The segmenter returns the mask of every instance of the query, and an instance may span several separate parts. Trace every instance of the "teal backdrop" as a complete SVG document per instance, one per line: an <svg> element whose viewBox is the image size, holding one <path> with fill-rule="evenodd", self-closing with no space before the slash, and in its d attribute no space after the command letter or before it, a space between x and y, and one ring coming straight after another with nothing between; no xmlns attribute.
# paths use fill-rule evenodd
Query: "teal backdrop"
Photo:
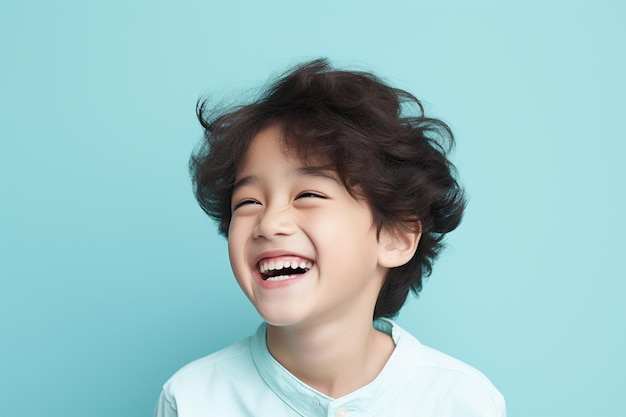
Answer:
<svg viewBox="0 0 626 417"><path fill-rule="evenodd" d="M555 417L624 416L626 283L624 270L625 190L626 5L618 1L259 1L0 1L0 417L60 416L121 417L150 416L162 383L182 365L249 335L261 320L238 289L230 271L225 242L194 201L186 164L202 133L193 111L201 94L221 98L245 95L291 64L324 55L340 66L371 70L422 99L429 114L448 121L459 141L454 158L471 199L463 225L448 238L449 245L420 297L406 306L397 320L425 343L474 365L490 377L507 398L509 416Z"/></svg>

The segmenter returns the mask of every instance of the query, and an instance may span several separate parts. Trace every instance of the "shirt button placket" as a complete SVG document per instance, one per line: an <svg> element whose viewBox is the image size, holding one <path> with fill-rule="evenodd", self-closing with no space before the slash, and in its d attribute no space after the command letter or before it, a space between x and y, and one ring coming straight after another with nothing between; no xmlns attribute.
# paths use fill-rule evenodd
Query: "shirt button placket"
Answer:
<svg viewBox="0 0 626 417"><path fill-rule="evenodd" d="M335 417L347 417L348 413L346 409L342 407L338 409L335 414Z"/></svg>

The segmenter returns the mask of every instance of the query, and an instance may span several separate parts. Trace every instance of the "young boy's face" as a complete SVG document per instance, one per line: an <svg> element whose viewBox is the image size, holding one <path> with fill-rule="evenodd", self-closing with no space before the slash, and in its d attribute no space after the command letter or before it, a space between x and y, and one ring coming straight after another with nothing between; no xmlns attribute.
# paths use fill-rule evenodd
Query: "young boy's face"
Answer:
<svg viewBox="0 0 626 417"><path fill-rule="evenodd" d="M334 172L308 169L291 153L284 150L280 140L280 128L273 126L261 131L254 137L238 170L232 201L233 212L228 237L230 262L238 283L261 315L268 323L280 326L315 325L349 316L372 317L374 306L387 269L378 264L381 250L371 212L367 204L352 197Z"/></svg>

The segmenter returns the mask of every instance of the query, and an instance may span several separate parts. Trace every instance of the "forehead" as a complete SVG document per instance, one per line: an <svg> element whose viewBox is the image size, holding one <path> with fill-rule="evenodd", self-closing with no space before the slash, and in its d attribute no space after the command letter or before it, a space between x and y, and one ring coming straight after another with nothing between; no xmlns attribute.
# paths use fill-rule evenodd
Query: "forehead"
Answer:
<svg viewBox="0 0 626 417"><path fill-rule="evenodd" d="M258 131L252 138L237 167L236 173L236 177L244 176L246 171L256 170L260 169L265 170L273 168L267 165L279 163L283 168L288 167L305 174L313 174L322 171L336 172L335 167L327 162L321 155L317 154L311 149L304 153L296 145L297 139L286 140L283 130L279 124L273 124Z"/></svg>
<svg viewBox="0 0 626 417"><path fill-rule="evenodd" d="M272 152L291 153L285 143L283 130L279 124L273 124L259 130L251 139L245 154L244 157L244 161L258 154L261 149L271 149ZM292 155L284 155L288 157Z"/></svg>
<svg viewBox="0 0 626 417"><path fill-rule="evenodd" d="M283 187L288 186L293 180L315 179L330 180L337 185L341 184L336 172L328 167L317 165L306 164L298 155L296 150L287 146L281 129L277 126L271 126L258 132L252 139L238 167L231 191L233 195L239 190L257 186L262 184Z"/></svg>
<svg viewBox="0 0 626 417"><path fill-rule="evenodd" d="M294 152L288 149L284 143L283 135L279 126L272 125L261 130L254 135L248 144L247 148L238 164L236 172L236 177L245 176L251 171L257 171L260 169L268 169L268 163L277 159L283 160L289 165L297 165L298 161Z"/></svg>

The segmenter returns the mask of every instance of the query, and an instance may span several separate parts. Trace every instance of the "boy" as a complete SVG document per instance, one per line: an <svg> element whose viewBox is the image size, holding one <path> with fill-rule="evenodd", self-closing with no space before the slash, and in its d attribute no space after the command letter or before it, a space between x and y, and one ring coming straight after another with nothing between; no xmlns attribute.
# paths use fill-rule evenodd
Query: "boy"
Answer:
<svg viewBox="0 0 626 417"><path fill-rule="evenodd" d="M424 117L420 101L404 91L388 87L372 74L334 70L322 59L299 66L279 79L255 103L209 118L204 103L198 107L198 116L205 130L205 145L190 161L197 199L204 210L219 223L219 231L228 238L229 259L236 279L265 322L252 337L183 367L165 384L155 413L156 417L261 416L408 416L505 417L504 398L479 371L425 346L388 319L397 315L411 289L417 294L441 247L444 235L458 226L466 202L445 153L454 141L448 126L439 120Z"/></svg>

